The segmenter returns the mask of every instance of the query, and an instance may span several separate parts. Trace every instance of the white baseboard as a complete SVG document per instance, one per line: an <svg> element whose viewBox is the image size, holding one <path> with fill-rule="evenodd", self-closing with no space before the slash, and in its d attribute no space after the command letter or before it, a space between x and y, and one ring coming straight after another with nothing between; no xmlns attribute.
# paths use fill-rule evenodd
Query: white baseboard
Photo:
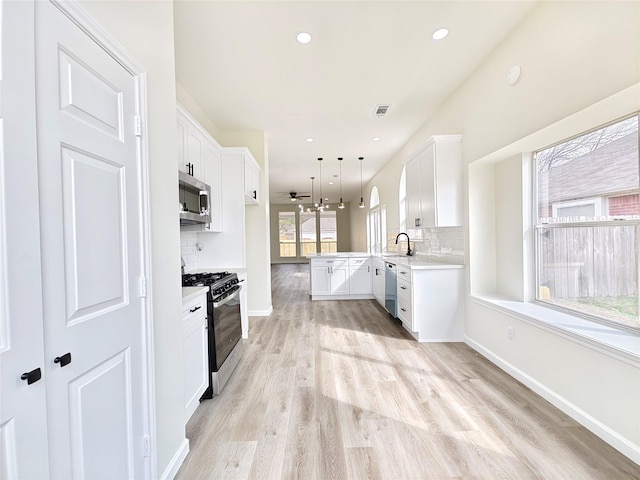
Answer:
<svg viewBox="0 0 640 480"><path fill-rule="evenodd" d="M473 340L465 336L465 343L503 370L562 411L634 462L640 465L640 446L633 443L596 419L566 399L495 354Z"/></svg>
<svg viewBox="0 0 640 480"><path fill-rule="evenodd" d="M186 457L189 452L189 440L185 438L176 452L165 470L160 478L162 480L173 480Z"/></svg>
<svg viewBox="0 0 640 480"><path fill-rule="evenodd" d="M248 312L248 316L250 317L255 316L259 317L270 316L273 311L273 307L271 304L268 309L264 310L249 310Z"/></svg>

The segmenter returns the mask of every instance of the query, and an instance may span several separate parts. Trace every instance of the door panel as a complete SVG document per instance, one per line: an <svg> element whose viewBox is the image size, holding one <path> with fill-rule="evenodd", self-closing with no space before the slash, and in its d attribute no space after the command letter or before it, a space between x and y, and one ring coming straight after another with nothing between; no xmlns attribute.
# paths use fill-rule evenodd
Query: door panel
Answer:
<svg viewBox="0 0 640 480"><path fill-rule="evenodd" d="M49 373L46 380L51 476L58 478L128 478L144 476L143 439L145 432L142 332L143 304L137 287L142 274L139 140L136 136L135 121L138 114L137 79L51 3L36 1L36 83L41 236L45 358ZM54 359L69 352L73 361L65 366L54 363Z"/></svg>
<svg viewBox="0 0 640 480"><path fill-rule="evenodd" d="M73 455L73 478L134 478L134 470L132 454L132 437L133 433L129 351L119 353L69 382L69 402L71 433L71 440ZM104 392L124 392L126 396L109 397ZM86 449L85 453L75 451L80 446ZM105 442L110 448L104 448Z"/></svg>
<svg viewBox="0 0 640 480"><path fill-rule="evenodd" d="M62 169L64 204L62 212L64 225L65 277L67 296L67 319L70 324L90 318L127 303L125 287L127 267L124 235L126 230L124 204L123 167L97 157L62 146Z"/></svg>
<svg viewBox="0 0 640 480"><path fill-rule="evenodd" d="M43 335L40 261L40 241L36 146L34 46L34 2L1 1L0 6L0 165L0 262L0 479L49 478L45 399L45 383L46 375L43 351ZM43 379L29 385L21 379L22 373L41 368Z"/></svg>

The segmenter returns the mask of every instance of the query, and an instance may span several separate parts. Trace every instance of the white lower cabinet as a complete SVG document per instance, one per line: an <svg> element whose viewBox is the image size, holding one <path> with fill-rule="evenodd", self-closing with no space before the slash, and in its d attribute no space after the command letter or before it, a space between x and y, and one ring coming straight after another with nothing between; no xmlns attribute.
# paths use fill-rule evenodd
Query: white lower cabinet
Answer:
<svg viewBox="0 0 640 480"><path fill-rule="evenodd" d="M311 259L311 287L313 296L345 295L349 295L349 266L347 260L331 259Z"/></svg>
<svg viewBox="0 0 640 480"><path fill-rule="evenodd" d="M374 299L372 292L372 259L368 256L363 257L351 258L330 257L326 258L310 258L310 266L311 294L313 300L332 299Z"/></svg>
<svg viewBox="0 0 640 480"><path fill-rule="evenodd" d="M459 342L464 340L463 294L463 269L412 269L405 267L398 267L397 293L398 311L398 316L406 330L420 342Z"/></svg>
<svg viewBox="0 0 640 480"><path fill-rule="evenodd" d="M368 295L372 294L372 274L371 270L372 262L370 257L365 258L349 258L349 293L352 295Z"/></svg>
<svg viewBox="0 0 640 480"><path fill-rule="evenodd" d="M384 260L377 258L373 258L373 268L372 285L373 295L378 302L383 308L385 305L385 264Z"/></svg>
<svg viewBox="0 0 640 480"><path fill-rule="evenodd" d="M183 321L182 326L183 336L182 340L183 348L183 364L185 419L185 423L189 420L199 404L199 400L208 385L208 355L207 332L207 312L206 293L203 293L183 303Z"/></svg>

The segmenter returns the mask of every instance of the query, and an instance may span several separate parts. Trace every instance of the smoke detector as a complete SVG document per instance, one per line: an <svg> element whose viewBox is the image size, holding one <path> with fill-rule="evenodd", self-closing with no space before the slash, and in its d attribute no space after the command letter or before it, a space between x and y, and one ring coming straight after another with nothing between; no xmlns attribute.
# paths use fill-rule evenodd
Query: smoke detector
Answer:
<svg viewBox="0 0 640 480"><path fill-rule="evenodd" d="M386 115L387 111L389 110L390 106L389 104L380 104L382 105L377 105L375 109L374 116L380 117Z"/></svg>

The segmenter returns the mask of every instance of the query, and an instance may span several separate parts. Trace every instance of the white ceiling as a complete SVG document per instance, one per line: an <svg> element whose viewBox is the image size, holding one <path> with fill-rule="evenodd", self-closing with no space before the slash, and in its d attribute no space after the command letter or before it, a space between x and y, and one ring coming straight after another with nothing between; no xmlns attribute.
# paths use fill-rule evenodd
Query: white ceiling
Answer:
<svg viewBox="0 0 640 480"><path fill-rule="evenodd" d="M265 132L268 139L271 203L288 203L288 192L308 193L311 189L311 175L316 177L316 198L319 194L319 157L323 157L322 172L324 196L334 203L339 195L337 157L342 157L343 196L345 200L360 196L360 163L357 157L363 156L363 176L365 185L428 118L438 106L483 60L530 11L536 2L528 1L203 1L177 0L174 5L177 80L222 131L256 130ZM297 44L293 34L303 30L312 34L312 41L306 45ZM447 27L450 33L443 41L433 41L430 35L440 27ZM377 104L391 104L386 116L377 119L373 114ZM378 143L371 140L374 136L382 137ZM316 140L311 143L304 141L308 136Z"/></svg>

